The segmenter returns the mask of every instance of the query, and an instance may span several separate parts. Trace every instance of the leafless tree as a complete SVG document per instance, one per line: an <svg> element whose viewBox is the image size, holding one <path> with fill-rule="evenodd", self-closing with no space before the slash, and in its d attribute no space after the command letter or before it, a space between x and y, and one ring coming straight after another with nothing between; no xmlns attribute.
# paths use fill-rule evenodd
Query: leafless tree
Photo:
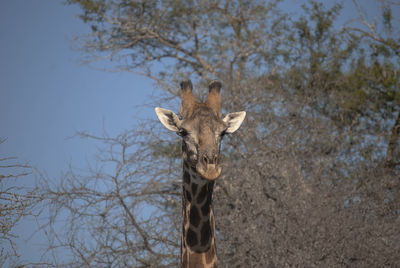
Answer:
<svg viewBox="0 0 400 268"><path fill-rule="evenodd" d="M34 206L36 205L34 193L25 187L21 180L25 180L32 173L32 169L30 165L20 163L16 157L4 156L0 156L0 243L1 247L0 252L0 266L12 265L18 263L18 258L19 254L16 246L15 239L19 236L14 232L14 228L22 218L28 215L32 215ZM0 145L6 142L6 138L0 138Z"/></svg>
<svg viewBox="0 0 400 268"><path fill-rule="evenodd" d="M305 5L303 15L292 18L280 8L280 1L94 1L68 0L69 4L78 4L83 10L82 19L91 26L93 33L84 40L83 47L92 56L89 61L108 57L119 63L117 69L143 74L155 81L162 92L152 103L178 111L177 81L190 75L201 90L210 79L220 79L223 84L222 106L224 111L247 110L245 126L234 136L225 138L222 150L224 166L223 176L216 182L214 199L219 265L225 267L392 267L400 264L400 215L400 168L398 164L387 165L387 151L393 124L400 109L398 65L381 57L380 66L391 72L390 81L375 74L374 52L361 46L362 36L354 34L354 29L336 27L334 23L341 9L339 3L328 7L314 0ZM134 128L115 137L80 132L81 137L95 140L100 144L97 159L86 172L78 172L72 168L57 184L42 176L39 187L42 202L51 208L49 221L41 227L48 232L50 247L44 261L54 266L105 267L175 267L179 265L181 174L180 146L177 137L173 137L161 128L155 119L136 123ZM391 162L396 163L399 159L398 137L393 150ZM206 93L199 90L195 93L200 100ZM54 224L62 220L64 224Z"/></svg>

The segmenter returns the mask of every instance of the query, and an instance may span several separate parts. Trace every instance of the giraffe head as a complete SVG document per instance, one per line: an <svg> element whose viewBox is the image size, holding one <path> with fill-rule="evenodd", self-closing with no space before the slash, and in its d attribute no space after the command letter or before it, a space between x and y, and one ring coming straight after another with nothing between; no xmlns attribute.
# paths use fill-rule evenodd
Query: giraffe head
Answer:
<svg viewBox="0 0 400 268"><path fill-rule="evenodd" d="M211 180L217 179L221 173L221 167L219 164L220 144L224 135L233 133L239 128L245 118L246 112L236 112L227 114L224 118L221 117L220 106L220 95L221 83L216 81L210 83L208 97L204 103L197 102L192 93L192 84L190 80L185 80L181 82L181 99L182 101L180 111L181 117L169 110L161 108L156 108L155 111L162 124L168 129L177 133L183 139L182 148L184 161L197 171L204 179Z"/></svg>

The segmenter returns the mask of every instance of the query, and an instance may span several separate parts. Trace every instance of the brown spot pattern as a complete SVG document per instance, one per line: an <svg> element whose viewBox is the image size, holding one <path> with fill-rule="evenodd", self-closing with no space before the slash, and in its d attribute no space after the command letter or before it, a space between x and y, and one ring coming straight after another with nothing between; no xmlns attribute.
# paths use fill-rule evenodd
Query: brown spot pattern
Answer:
<svg viewBox="0 0 400 268"><path fill-rule="evenodd" d="M192 183L191 188L193 197L194 196L196 195L198 185L194 183Z"/></svg>
<svg viewBox="0 0 400 268"><path fill-rule="evenodd" d="M192 199L192 197L189 191L185 190L186 199L191 203Z"/></svg>
<svg viewBox="0 0 400 268"><path fill-rule="evenodd" d="M211 236L211 229L209 219L208 221L204 223L201 229L201 246L206 246L210 240Z"/></svg>
<svg viewBox="0 0 400 268"><path fill-rule="evenodd" d="M193 230L189 228L188 232L187 233L187 244L190 246L188 247L193 247L198 244L198 240L196 234Z"/></svg>
<svg viewBox="0 0 400 268"><path fill-rule="evenodd" d="M194 226L196 228L199 226L200 222L200 217L199 212L197 208L197 207L192 205L190 209L190 225Z"/></svg>
<svg viewBox="0 0 400 268"><path fill-rule="evenodd" d="M185 184L190 184L190 176L189 171L188 173L185 169L183 176L183 179Z"/></svg>
<svg viewBox="0 0 400 268"><path fill-rule="evenodd" d="M203 202L207 194L207 187L206 185L202 187L198 195L196 200L199 204Z"/></svg>
<svg viewBox="0 0 400 268"><path fill-rule="evenodd" d="M209 214L210 212L211 205L209 199L207 199L207 201L203 206L201 209L203 215L205 216Z"/></svg>

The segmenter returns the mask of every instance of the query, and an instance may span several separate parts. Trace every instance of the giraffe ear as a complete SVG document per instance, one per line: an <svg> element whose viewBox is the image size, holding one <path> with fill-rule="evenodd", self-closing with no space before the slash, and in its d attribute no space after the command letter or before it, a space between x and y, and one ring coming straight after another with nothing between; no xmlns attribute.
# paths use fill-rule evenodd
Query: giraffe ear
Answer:
<svg viewBox="0 0 400 268"><path fill-rule="evenodd" d="M181 121L177 115L173 112L169 110L157 107L155 110L156 113L158 118L163 125L168 129L172 131L177 132L179 131L179 126L181 122Z"/></svg>
<svg viewBox="0 0 400 268"><path fill-rule="evenodd" d="M230 134L235 132L241 125L246 115L246 112L244 111L240 111L242 112L235 112L227 114L223 119L223 121L227 126L227 130L226 128L225 133Z"/></svg>

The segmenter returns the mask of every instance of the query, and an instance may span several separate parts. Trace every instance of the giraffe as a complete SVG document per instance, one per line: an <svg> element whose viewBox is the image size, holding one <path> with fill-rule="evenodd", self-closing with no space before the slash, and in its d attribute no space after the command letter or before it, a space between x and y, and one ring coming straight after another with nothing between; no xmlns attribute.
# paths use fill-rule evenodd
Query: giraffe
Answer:
<svg viewBox="0 0 400 268"><path fill-rule="evenodd" d="M220 109L220 97L221 83L213 80L209 85L209 95L204 103L196 101L192 91L192 84L190 80L183 80L181 84L181 98L180 117L170 110L156 107L155 111L162 124L168 129L177 133L182 139L183 176L182 185L182 223L181 246L181 265L185 268L217 267L214 214L212 204L212 195L215 180L220 176L222 169L219 162L220 147L223 136L234 132L241 126L247 112L229 113L222 119Z"/></svg>

